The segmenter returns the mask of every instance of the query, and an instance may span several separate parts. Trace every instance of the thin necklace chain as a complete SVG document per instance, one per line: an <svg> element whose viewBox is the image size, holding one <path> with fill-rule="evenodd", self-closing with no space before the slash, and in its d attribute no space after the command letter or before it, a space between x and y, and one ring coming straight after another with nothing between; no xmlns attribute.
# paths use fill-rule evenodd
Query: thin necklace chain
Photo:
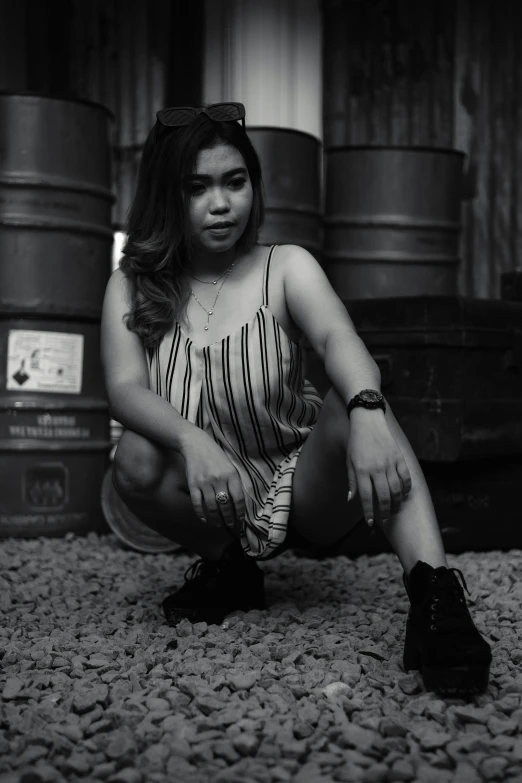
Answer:
<svg viewBox="0 0 522 783"><path fill-rule="evenodd" d="M227 270L225 270L225 272L215 280L213 281L204 281L194 277L195 276L190 275L191 278L197 280L200 282L207 284L213 284L215 285L219 279L225 275Z"/></svg>
<svg viewBox="0 0 522 783"><path fill-rule="evenodd" d="M207 314L207 324L208 325L204 326L205 331L209 329L209 317L213 314L215 305L219 296L221 289L228 278L236 262L233 262L229 268L220 276L216 280L212 281L203 281L198 279L193 276L189 276L203 283L216 285L218 281L221 277L225 276L225 279L218 290L216 297L212 306L210 310L209 310L201 304L197 298L194 292L191 287L191 292L198 304L204 309Z"/></svg>

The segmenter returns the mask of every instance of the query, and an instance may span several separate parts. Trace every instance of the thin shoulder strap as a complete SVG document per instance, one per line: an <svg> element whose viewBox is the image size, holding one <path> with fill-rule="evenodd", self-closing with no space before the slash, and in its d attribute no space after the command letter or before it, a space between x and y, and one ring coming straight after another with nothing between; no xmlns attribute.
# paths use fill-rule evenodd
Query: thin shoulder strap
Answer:
<svg viewBox="0 0 522 783"><path fill-rule="evenodd" d="M272 256L274 250L277 245L272 245L269 251L265 265L263 283L263 305L268 306L268 289L269 269Z"/></svg>

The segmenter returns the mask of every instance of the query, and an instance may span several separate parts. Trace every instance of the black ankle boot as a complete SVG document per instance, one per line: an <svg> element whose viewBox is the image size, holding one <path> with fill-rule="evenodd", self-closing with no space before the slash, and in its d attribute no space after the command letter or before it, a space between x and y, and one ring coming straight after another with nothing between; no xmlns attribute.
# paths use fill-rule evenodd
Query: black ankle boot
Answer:
<svg viewBox="0 0 522 783"><path fill-rule="evenodd" d="M459 574L466 590L469 594L462 572L455 568L440 567L435 569L423 561L418 561L407 578L403 572L403 582L411 603L407 620L403 664L406 671L414 669L420 670L426 689L450 696L481 693L487 689L492 655L490 646L475 627L467 607L463 588L454 571Z"/></svg>
<svg viewBox="0 0 522 783"><path fill-rule="evenodd" d="M221 624L228 614L236 610L265 609L264 574L253 558L245 554L240 543L237 539L223 554L219 561L208 561L200 559L191 564L185 573L185 584L162 602L165 618L170 625L175 625L184 617L194 623L204 621L208 624Z"/></svg>

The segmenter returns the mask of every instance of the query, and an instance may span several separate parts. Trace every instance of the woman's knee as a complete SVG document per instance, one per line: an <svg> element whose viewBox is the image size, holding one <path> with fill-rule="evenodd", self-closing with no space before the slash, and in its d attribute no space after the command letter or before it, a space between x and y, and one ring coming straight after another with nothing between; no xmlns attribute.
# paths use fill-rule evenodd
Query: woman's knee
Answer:
<svg viewBox="0 0 522 783"><path fill-rule="evenodd" d="M120 439L113 462L113 482L118 494L129 497L142 495L152 492L159 484L163 476L167 459L167 450L158 444L154 443L145 437L131 430L125 430Z"/></svg>

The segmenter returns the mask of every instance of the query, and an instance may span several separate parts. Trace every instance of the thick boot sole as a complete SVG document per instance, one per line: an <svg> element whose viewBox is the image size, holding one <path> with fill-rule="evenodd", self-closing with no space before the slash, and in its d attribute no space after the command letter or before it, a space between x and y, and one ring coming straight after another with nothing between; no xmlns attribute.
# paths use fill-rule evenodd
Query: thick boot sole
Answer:
<svg viewBox="0 0 522 783"><path fill-rule="evenodd" d="M487 689L489 681L490 665L484 664L437 667L423 664L421 655L407 635L403 660L404 671L418 670L421 674L426 690L435 692L443 696L456 697L474 695L482 693Z"/></svg>
<svg viewBox="0 0 522 783"><path fill-rule="evenodd" d="M442 695L452 697L475 695L482 693L487 689L489 681L489 667L477 666L461 666L442 668L423 666L420 672L427 690L436 692Z"/></svg>
<svg viewBox="0 0 522 783"><path fill-rule="evenodd" d="M174 626L178 624L181 620L186 619L192 623L205 622L209 625L221 625L226 617L233 612L238 610L246 612L255 609L263 610L267 608L264 598L247 604L223 607L224 606L214 606L178 607L169 604L169 597L162 604L165 617L169 625Z"/></svg>
<svg viewBox="0 0 522 783"><path fill-rule="evenodd" d="M206 599L202 596L191 598L185 587L165 598L162 603L163 613L168 624L174 626L184 619L188 620L192 623L205 622L209 625L221 625L227 615L235 611L265 610L267 608L264 583L265 579L263 572L257 572L255 580L245 576L243 596L240 590L232 589L231 591L219 590L218 595L208 595ZM219 592L223 593L219 598Z"/></svg>

